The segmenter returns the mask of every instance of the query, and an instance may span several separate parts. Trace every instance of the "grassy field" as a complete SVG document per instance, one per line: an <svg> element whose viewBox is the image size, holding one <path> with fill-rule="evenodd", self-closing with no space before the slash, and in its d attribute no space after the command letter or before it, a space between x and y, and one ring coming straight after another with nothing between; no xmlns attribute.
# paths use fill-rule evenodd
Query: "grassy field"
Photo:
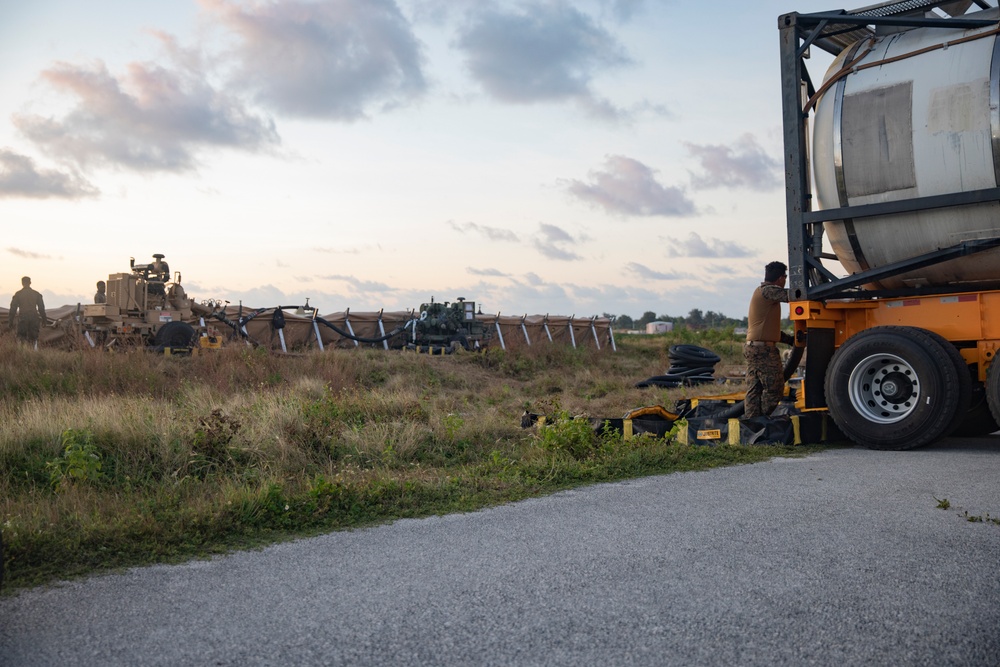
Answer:
<svg viewBox="0 0 1000 667"><path fill-rule="evenodd" d="M669 408L685 396L734 390L730 387L687 389L636 389L635 382L667 372L669 345L683 341L709 347L723 358L716 371L736 370L742 361L738 341L728 332L685 334L619 337L617 353L544 345L509 352L497 349L439 357L374 349L334 350L287 357L240 346L183 358L133 352L30 350L0 336L0 520L5 546L6 591L111 568L201 556L319 531L357 527L399 518L468 510L594 482L757 461L794 450L780 447L689 447L667 439L598 437L581 421L563 420L541 431L519 427L522 412L619 418L629 408L658 404Z"/></svg>

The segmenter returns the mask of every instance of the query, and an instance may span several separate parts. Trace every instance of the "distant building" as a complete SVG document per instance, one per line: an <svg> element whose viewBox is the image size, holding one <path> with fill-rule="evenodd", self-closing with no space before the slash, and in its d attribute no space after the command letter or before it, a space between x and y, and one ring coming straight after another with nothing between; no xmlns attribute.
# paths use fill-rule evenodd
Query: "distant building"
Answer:
<svg viewBox="0 0 1000 667"><path fill-rule="evenodd" d="M673 331L673 322L656 321L646 324L646 334L653 334L664 333Z"/></svg>

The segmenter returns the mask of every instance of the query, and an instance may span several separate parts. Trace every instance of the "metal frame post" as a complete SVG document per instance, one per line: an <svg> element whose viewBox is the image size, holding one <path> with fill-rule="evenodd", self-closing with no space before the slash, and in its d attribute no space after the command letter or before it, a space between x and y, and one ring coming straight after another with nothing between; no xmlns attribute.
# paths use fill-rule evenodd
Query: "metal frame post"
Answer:
<svg viewBox="0 0 1000 667"><path fill-rule="evenodd" d="M809 210L811 196L809 185L806 132L808 115L803 113L801 90L804 68L799 43L798 13L790 13L779 18L780 46L780 61L786 196L786 222L788 246L788 286L793 300L808 299L807 258L812 250L811 241L812 235L807 233L801 214Z"/></svg>
<svg viewBox="0 0 1000 667"><path fill-rule="evenodd" d="M345 311L345 324L348 331L352 337L352 341L355 347L359 347L359 341L356 340L356 335L351 324L349 320L349 307Z"/></svg>
<svg viewBox="0 0 1000 667"><path fill-rule="evenodd" d="M522 316L521 323L521 327L524 334L527 345L530 346L532 344L527 330L525 322L526 318L526 314Z"/></svg>
<svg viewBox="0 0 1000 667"><path fill-rule="evenodd" d="M243 319L243 310L242 301L240 301L239 304L238 318L237 321L240 322L240 330L242 333L245 344L250 345L250 338Z"/></svg>
<svg viewBox="0 0 1000 667"><path fill-rule="evenodd" d="M324 351L325 350L320 331L318 323L316 319L318 315L318 309L314 308L312 316L312 322L315 335L320 351Z"/></svg>
<svg viewBox="0 0 1000 667"><path fill-rule="evenodd" d="M385 336L385 331L382 316L385 308L380 309L378 319L378 326L380 334L380 338ZM387 340L383 340L383 346L385 350L389 350L388 342Z"/></svg>
<svg viewBox="0 0 1000 667"><path fill-rule="evenodd" d="M283 327L277 329L280 344L282 352L287 354L287 350L285 338L283 332Z"/></svg>
<svg viewBox="0 0 1000 667"><path fill-rule="evenodd" d="M506 350L505 342L504 340L499 321L500 314L499 311L495 319L495 326L501 345L501 349Z"/></svg>

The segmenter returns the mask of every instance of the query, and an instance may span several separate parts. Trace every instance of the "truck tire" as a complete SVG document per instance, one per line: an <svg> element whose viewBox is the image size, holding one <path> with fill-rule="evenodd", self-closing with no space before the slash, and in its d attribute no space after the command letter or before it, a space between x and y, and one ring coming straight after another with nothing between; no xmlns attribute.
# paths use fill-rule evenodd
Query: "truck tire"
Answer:
<svg viewBox="0 0 1000 667"><path fill-rule="evenodd" d="M190 347L193 343L195 339L195 330L190 324L180 321L173 321L165 324L158 329L154 337L154 344L158 347Z"/></svg>
<svg viewBox="0 0 1000 667"><path fill-rule="evenodd" d="M959 437L981 437L1000 430L1000 425L991 413L986 394L985 386L981 383L976 382L973 388L971 404L962 421L952 434Z"/></svg>
<svg viewBox="0 0 1000 667"><path fill-rule="evenodd" d="M966 420L971 408L972 392L972 372L969 366L955 345L937 333L926 330L920 330L935 340L945 350L958 372L958 401L955 414L944 434L945 437L954 434L957 430Z"/></svg>
<svg viewBox="0 0 1000 667"><path fill-rule="evenodd" d="M844 434L859 445L872 449L887 450L904 450L926 445L943 437L954 424L959 405L961 380L952 356L936 337L921 329L910 327L883 326L866 330L848 339L833 356L825 378L825 389L831 417Z"/></svg>
<svg viewBox="0 0 1000 667"><path fill-rule="evenodd" d="M1000 361L994 357L987 371L987 375L985 385L986 396L989 409L995 421L1000 423Z"/></svg>

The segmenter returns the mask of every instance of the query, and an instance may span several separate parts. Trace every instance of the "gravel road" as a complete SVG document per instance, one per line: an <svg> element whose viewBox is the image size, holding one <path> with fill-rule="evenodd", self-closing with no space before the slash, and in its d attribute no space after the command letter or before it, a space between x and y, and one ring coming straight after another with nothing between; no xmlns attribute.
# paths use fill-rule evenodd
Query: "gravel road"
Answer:
<svg viewBox="0 0 1000 667"><path fill-rule="evenodd" d="M867 665L1000 665L1000 524L968 521L965 516L1000 516L1000 436L946 442L908 453L839 448L808 457L594 486L473 513L404 521L371 529L336 533L183 565L147 567L29 591L0 599L0 665L25 665ZM949 499L951 509L940 509L936 499Z"/></svg>

